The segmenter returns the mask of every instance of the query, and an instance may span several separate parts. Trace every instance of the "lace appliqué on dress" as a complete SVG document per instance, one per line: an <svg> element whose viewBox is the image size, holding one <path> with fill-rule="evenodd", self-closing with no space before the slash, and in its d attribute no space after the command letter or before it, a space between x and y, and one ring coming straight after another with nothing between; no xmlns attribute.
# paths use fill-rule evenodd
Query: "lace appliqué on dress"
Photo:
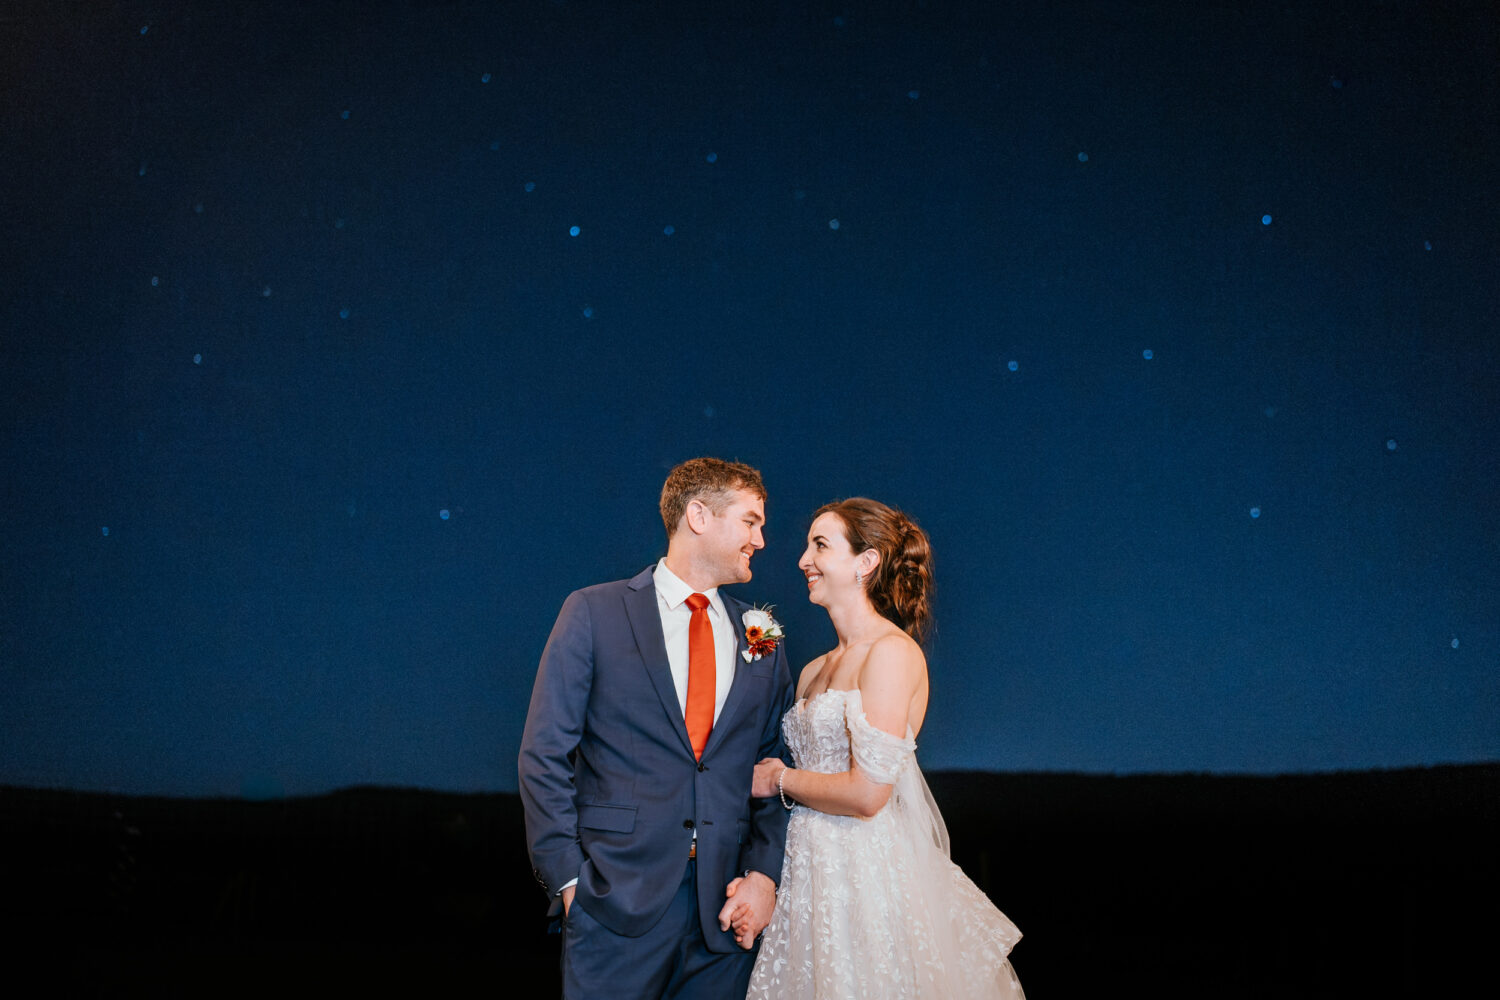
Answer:
<svg viewBox="0 0 1500 1000"><path fill-rule="evenodd" d="M891 800L873 819L829 815L798 805L790 818L785 861L776 910L761 947L748 996L760 1000L913 1000L917 997L950 1000L1022 1000L1023 993L1006 957L1021 933L948 858L946 830L915 760L915 739L900 739L871 725L863 712L860 691L832 689L795 705L783 720L783 731L798 768L828 773L849 770L851 760L874 781L893 785Z"/></svg>

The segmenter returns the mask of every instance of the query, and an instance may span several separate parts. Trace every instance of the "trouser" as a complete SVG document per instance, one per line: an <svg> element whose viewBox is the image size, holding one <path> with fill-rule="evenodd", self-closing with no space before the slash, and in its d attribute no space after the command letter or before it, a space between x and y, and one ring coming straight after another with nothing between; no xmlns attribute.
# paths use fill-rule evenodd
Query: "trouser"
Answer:
<svg viewBox="0 0 1500 1000"><path fill-rule="evenodd" d="M665 913L650 930L638 937L619 936L595 921L576 899L562 924L562 970L564 1000L733 1000L745 997L756 951L711 952L707 949L699 919L695 860L689 860L681 883Z"/></svg>

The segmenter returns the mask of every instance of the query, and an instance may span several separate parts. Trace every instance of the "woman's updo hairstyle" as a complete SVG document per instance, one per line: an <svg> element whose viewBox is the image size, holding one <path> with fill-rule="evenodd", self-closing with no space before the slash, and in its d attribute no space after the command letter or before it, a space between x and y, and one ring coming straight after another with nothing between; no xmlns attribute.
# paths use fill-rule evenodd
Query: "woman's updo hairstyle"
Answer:
<svg viewBox="0 0 1500 1000"><path fill-rule="evenodd" d="M867 595L875 609L920 643L927 633L931 620L930 592L933 584L931 547L926 533L903 513L875 500L857 497L826 504L815 513L814 518L832 512L842 521L853 552L857 554L873 548L879 556L878 566L864 584Z"/></svg>

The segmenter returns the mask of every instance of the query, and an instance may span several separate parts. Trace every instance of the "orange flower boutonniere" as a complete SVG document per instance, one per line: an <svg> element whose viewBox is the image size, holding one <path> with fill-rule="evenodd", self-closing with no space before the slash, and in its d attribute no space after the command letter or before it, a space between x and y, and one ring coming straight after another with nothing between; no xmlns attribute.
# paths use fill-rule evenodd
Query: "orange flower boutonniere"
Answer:
<svg viewBox="0 0 1500 1000"><path fill-rule="evenodd" d="M742 619L748 648L742 650L741 654L746 662L751 662L773 652L783 636L782 626L770 614L771 608L752 608L743 614Z"/></svg>

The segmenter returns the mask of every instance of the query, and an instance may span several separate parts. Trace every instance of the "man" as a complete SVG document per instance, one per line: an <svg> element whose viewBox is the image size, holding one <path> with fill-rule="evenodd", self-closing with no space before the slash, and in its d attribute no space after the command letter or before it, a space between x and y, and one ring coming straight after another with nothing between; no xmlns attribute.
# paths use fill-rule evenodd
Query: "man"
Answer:
<svg viewBox="0 0 1500 1000"><path fill-rule="evenodd" d="M763 544L765 490L759 472L743 464L699 457L671 470L659 501L669 539L666 557L633 578L584 588L567 597L541 657L521 745L519 776L532 868L562 914L564 998L743 998L753 964L755 940L770 918L780 875L787 817L780 800L750 798L753 767L760 758L783 755L779 724L794 694L784 648L752 653L741 618L750 606L720 591L719 586L751 580L750 558ZM730 925L740 917L747 918L738 938Z"/></svg>

